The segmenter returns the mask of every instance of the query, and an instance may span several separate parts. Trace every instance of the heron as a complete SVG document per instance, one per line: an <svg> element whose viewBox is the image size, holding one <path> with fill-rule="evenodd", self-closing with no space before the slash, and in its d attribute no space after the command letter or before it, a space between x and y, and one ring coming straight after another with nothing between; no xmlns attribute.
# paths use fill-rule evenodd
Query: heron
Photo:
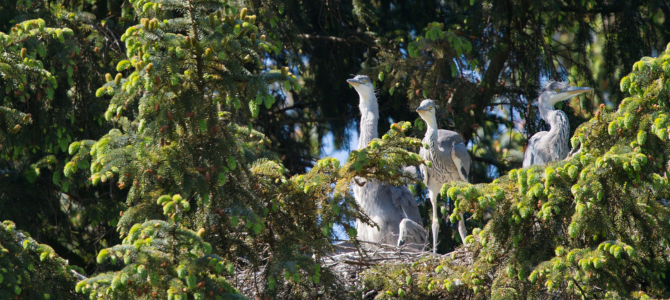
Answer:
<svg viewBox="0 0 670 300"><path fill-rule="evenodd" d="M425 231L421 225L421 219L417 205L413 195L407 188L378 183L373 180L368 180L361 186L355 183L353 187L355 199L366 215L379 226L379 230L356 219L357 239L401 246L405 244L413 248L422 249L425 243L426 237ZM372 82L368 76L358 75L346 81L354 87L359 95L359 108L361 113L360 128L360 134L358 144L359 149L366 147L369 142L378 137L378 125L379 113L377 100Z"/></svg>
<svg viewBox="0 0 670 300"><path fill-rule="evenodd" d="M570 125L566 114L561 110L556 110L553 106L559 102L565 101L573 97L594 90L589 87L572 87L568 83L549 81L538 98L538 106L541 118L549 124L551 130L538 132L529 139L528 145L524 155L523 166L525 168L534 165L542 165L553 161L565 159L569 152Z"/></svg>
<svg viewBox="0 0 670 300"><path fill-rule="evenodd" d="M416 110L427 125L427 129L423 142L429 145L428 149L421 148L419 154L422 158L431 162L432 166L421 165L421 173L425 184L428 190L431 203L433 208L432 215L433 253L436 252L439 224L437 214L437 203L439 192L444 184L448 182L461 181L468 182L468 177L471 161L465 145L459 134L450 130L438 129L436 114L436 105L433 100L427 99L422 101ZM458 232L464 244L467 234L463 215L461 212L458 227Z"/></svg>

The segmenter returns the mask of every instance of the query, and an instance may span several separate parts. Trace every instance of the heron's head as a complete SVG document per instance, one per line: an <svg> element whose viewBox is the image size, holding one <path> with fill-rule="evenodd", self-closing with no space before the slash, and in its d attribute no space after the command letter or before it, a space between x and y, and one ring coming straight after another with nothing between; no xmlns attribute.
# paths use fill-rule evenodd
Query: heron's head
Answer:
<svg viewBox="0 0 670 300"><path fill-rule="evenodd" d="M357 75L353 78L346 81L354 87L359 94L365 98L369 96L374 95L374 87L369 77L364 75Z"/></svg>
<svg viewBox="0 0 670 300"><path fill-rule="evenodd" d="M427 99L422 101L420 105L416 110L417 113L419 113L420 117L424 120L430 125L433 125L436 121L436 113L437 107L434 101L430 99Z"/></svg>
<svg viewBox="0 0 670 300"><path fill-rule="evenodd" d="M539 105L547 106L553 108L556 103L567 100L573 97L586 92L592 91L593 89L589 87L575 87L571 86L567 83L563 82L549 82L542 91L542 92L538 100Z"/></svg>

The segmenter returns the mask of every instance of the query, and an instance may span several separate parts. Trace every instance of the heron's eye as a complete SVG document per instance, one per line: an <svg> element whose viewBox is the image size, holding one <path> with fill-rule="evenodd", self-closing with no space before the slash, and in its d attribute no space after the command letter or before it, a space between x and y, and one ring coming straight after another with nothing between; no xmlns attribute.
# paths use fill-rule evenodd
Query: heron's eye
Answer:
<svg viewBox="0 0 670 300"><path fill-rule="evenodd" d="M367 83L367 80L363 79L362 81L364 84Z"/></svg>
<svg viewBox="0 0 670 300"><path fill-rule="evenodd" d="M556 88L555 91L558 92L560 91L560 88Z"/></svg>

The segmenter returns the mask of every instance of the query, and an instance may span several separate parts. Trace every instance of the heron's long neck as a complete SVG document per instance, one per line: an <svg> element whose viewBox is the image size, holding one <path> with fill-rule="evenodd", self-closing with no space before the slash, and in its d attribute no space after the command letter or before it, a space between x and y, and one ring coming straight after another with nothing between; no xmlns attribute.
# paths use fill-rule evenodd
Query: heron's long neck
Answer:
<svg viewBox="0 0 670 300"><path fill-rule="evenodd" d="M375 95L361 95L359 107L361 113L360 128L360 133L358 145L358 150L366 147L369 142L378 137L378 120L379 116L377 100ZM356 200L366 214L371 215L378 215L380 211L376 207L381 204L377 196L380 185L372 180L358 179L366 183L362 187L356 184L353 185L354 193ZM361 226L358 219L357 226Z"/></svg>
<svg viewBox="0 0 670 300"><path fill-rule="evenodd" d="M431 156L431 160L433 163L433 167L438 167L435 162L439 162L439 157L441 154L437 147L437 137L438 133L437 122L434 118L427 120L427 130L424 139L429 145L429 149Z"/></svg>
<svg viewBox="0 0 670 300"><path fill-rule="evenodd" d="M556 135L560 137L563 141L567 142L569 138L570 126L567 116L563 111L559 110L555 110L547 113L547 117L545 120L550 126L549 135Z"/></svg>
<svg viewBox="0 0 670 300"><path fill-rule="evenodd" d="M437 144L437 128L435 128L429 125L426 132L425 137L429 145L429 148L432 156L435 157Z"/></svg>
<svg viewBox="0 0 670 300"><path fill-rule="evenodd" d="M539 107L538 108L542 119L548 122L549 115L551 112L555 112L556 110L554 107L547 104L541 104L537 106Z"/></svg>
<svg viewBox="0 0 670 300"><path fill-rule="evenodd" d="M550 125L550 134L556 134L568 136L570 128L569 122L566 114L561 110L557 110L553 107L546 105L540 105L539 109L542 119Z"/></svg>
<svg viewBox="0 0 670 300"><path fill-rule="evenodd" d="M360 134L359 138L358 147L360 149L366 146L369 142L378 137L378 122L379 116L378 105L376 97L373 93L372 95L360 95L360 101L359 108L361 113L360 130Z"/></svg>
<svg viewBox="0 0 670 300"><path fill-rule="evenodd" d="M567 155L569 151L569 146L568 142L570 137L570 124L567 115L561 110L557 110L552 107L548 109L546 107L540 106L540 113L542 118L550 125L550 129L548 135L552 141L550 142L557 147L556 149L559 159L564 159Z"/></svg>

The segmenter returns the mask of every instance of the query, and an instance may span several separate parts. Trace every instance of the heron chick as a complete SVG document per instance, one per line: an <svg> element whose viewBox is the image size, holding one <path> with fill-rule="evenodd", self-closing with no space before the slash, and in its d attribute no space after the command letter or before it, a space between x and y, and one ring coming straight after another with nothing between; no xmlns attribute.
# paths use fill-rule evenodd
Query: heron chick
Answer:
<svg viewBox="0 0 670 300"><path fill-rule="evenodd" d="M427 130L423 142L429 145L429 149L421 148L419 153L422 158L431 162L432 168L421 164L421 171L424 182L429 192L429 197L433 207L432 216L433 252L436 253L437 240L437 236L439 229L439 224L437 216L437 202L439 193L443 185L448 182L459 181L468 182L468 177L471 161L470 157L463 141L459 134L448 130L438 129L436 114L437 107L433 100L427 99L422 101L420 105L416 110L427 125ZM461 239L465 244L465 238L467 235L463 214L460 214L460 219L458 225L458 229Z"/></svg>
<svg viewBox="0 0 670 300"><path fill-rule="evenodd" d="M538 98L538 106L541 118L549 124L551 130L538 132L529 139L528 145L524 155L523 166L525 168L534 165L543 165L553 161L565 159L569 153L570 125L566 114L561 110L556 110L553 106L560 102L568 100L573 97L594 90L589 87L572 87L568 83L551 81L547 84Z"/></svg>
<svg viewBox="0 0 670 300"><path fill-rule="evenodd" d="M361 240L402 246L404 244L419 250L423 249L426 238L426 232L420 224L422 223L417 204L411 192L405 187L394 186L377 182L373 180L367 180L363 186L354 183L353 187L355 199L366 215L379 226L379 230L357 219L356 226L358 234L357 238ZM367 76L359 75L346 81L355 88L359 95L359 107L361 114L358 148L362 150L369 142L378 137L378 126L379 112L377 100L372 82Z"/></svg>

